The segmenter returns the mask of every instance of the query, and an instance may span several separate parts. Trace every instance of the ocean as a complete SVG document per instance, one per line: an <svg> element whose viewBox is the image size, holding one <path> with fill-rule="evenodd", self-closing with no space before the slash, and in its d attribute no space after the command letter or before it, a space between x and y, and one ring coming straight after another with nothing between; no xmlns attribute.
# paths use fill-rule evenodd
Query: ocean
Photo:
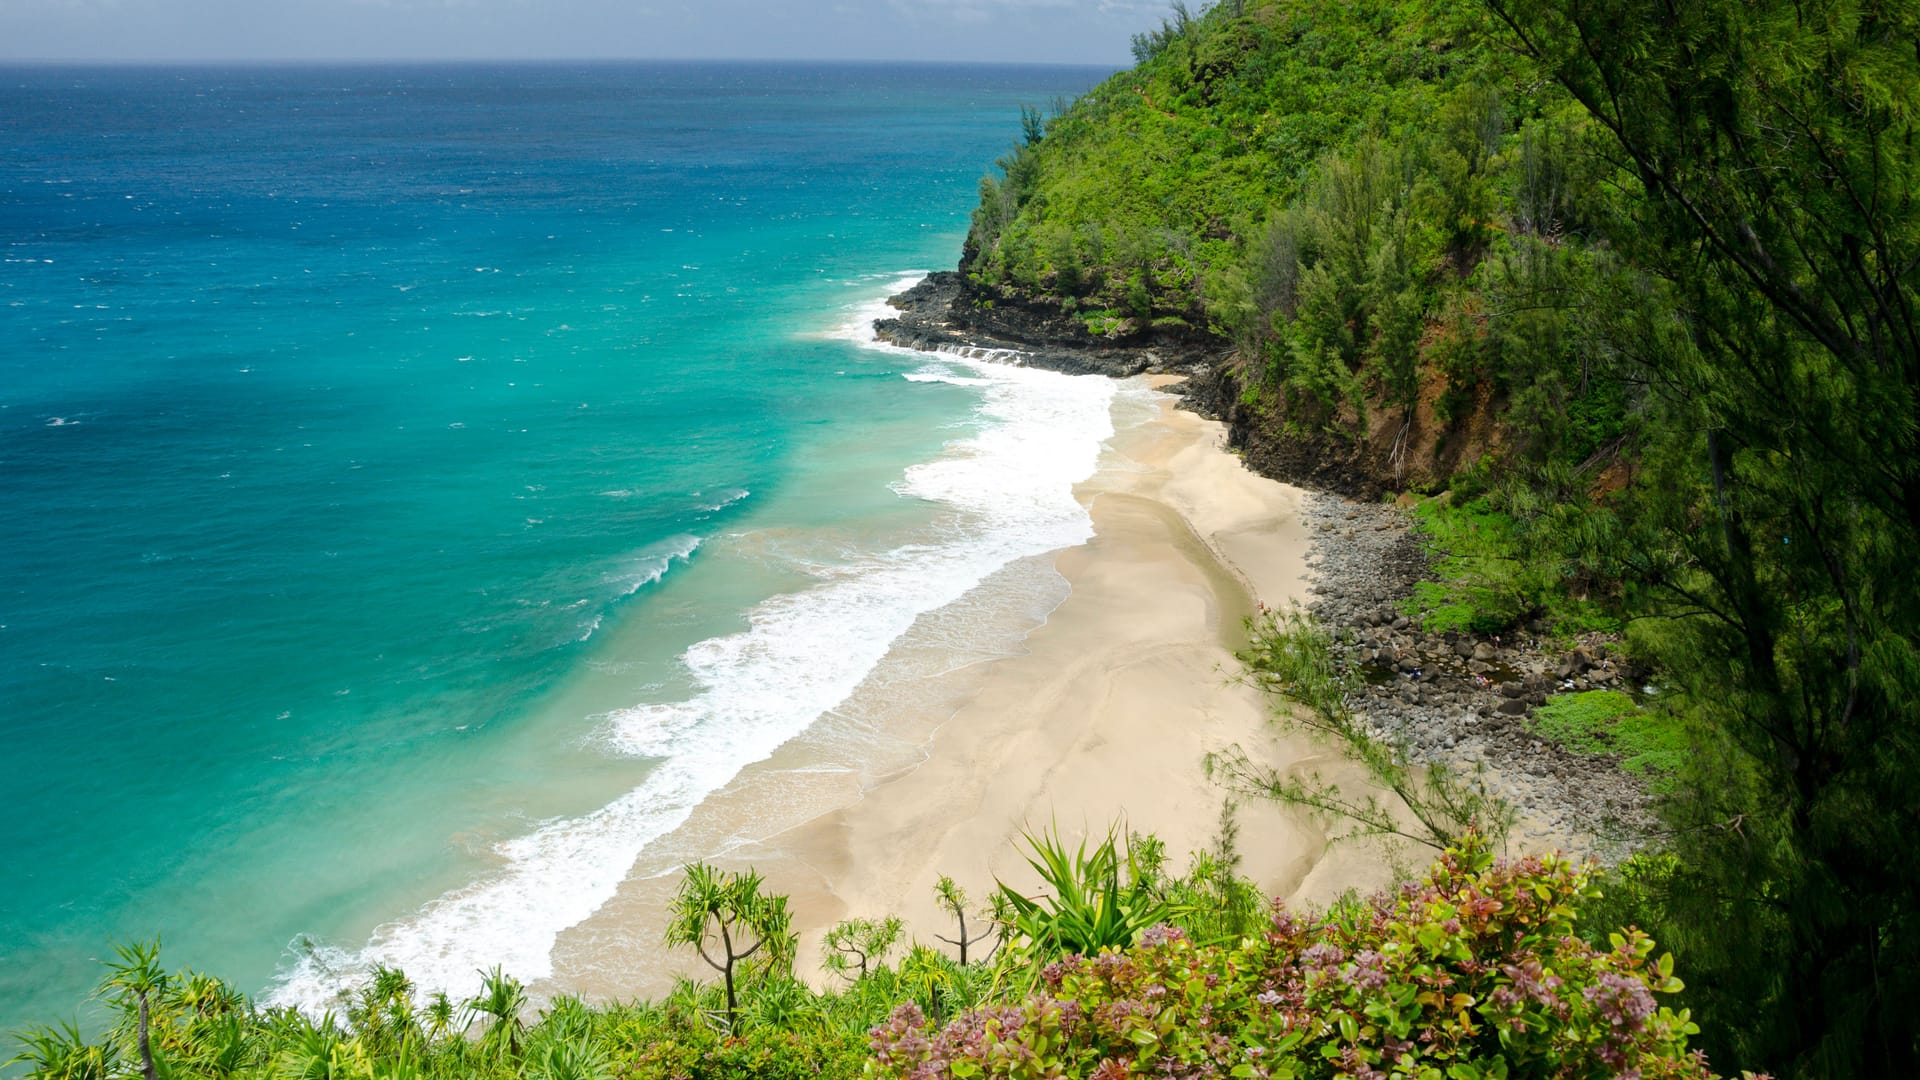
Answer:
<svg viewBox="0 0 1920 1080"><path fill-rule="evenodd" d="M935 635L935 667L991 656L1059 599L1022 567L1091 533L1072 491L1111 434L1115 383L875 347L866 329L891 291L957 259L981 173L1019 135L1019 108L1088 90L1106 71L1038 66L619 64L0 68L0 784L8 885L0 891L0 1030L76 1016L114 942L162 937L165 963L215 972L272 1001L323 1008L336 980L377 961L459 994L493 963L526 980L554 980L554 940L605 903L642 855L741 770L821 723L910 635ZM884 742L885 716L844 727Z"/></svg>

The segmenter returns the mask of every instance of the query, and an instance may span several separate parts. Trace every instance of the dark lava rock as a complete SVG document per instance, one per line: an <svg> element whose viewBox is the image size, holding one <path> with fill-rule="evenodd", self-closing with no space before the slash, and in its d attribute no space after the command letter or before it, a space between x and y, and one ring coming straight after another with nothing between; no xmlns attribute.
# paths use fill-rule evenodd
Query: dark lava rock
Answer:
<svg viewBox="0 0 1920 1080"><path fill-rule="evenodd" d="M1225 355L1225 343L1205 333L1133 328L1113 336L1093 336L1080 319L1052 305L975 295L959 272L945 271L929 275L924 281L887 301L901 314L874 324L877 335L889 343L925 351L992 359L1075 374L1102 374L1119 377L1158 372L1190 375L1210 368Z"/></svg>

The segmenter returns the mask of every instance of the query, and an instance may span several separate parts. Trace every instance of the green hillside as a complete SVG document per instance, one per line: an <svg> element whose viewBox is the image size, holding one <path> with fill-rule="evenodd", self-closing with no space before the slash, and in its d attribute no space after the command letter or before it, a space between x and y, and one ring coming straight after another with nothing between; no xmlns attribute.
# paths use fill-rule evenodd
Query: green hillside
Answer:
<svg viewBox="0 0 1920 1080"><path fill-rule="evenodd" d="M1301 197L1324 155L1378 132L1398 132L1421 122L1454 93L1481 58L1411 4L1254 3L1218 6L1197 17L1183 16L1135 41L1139 63L1051 117L1029 116L1025 144L1001 162L1004 180L985 180L964 267L982 286L1060 301L1090 313L1146 314L1193 319L1200 326L1227 316L1225 283L1236 275L1275 209Z"/></svg>
<svg viewBox="0 0 1920 1080"><path fill-rule="evenodd" d="M1920 915L1920 574L1920 200L1920 7L1870 0L1663 3L1654 0L1238 1L1175 14L1136 42L1137 64L1061 112L1029 115L1024 139L985 182L962 269L975 308L1073 313L1092 334L1123 342L1205 334L1220 360L1192 381L1256 469L1362 495L1437 496L1419 511L1442 578L1421 586L1406 611L1432 629L1560 637L1602 631L1661 691L1628 734L1547 724L1575 744L1662 763L1663 830L1633 865L1623 913L1676 946L1716 1059L1761 1064L1790 1076L1906 1075L1919 1069Z"/></svg>
<svg viewBox="0 0 1920 1080"><path fill-rule="evenodd" d="M1631 425L1622 383L1593 377L1582 326L1557 298L1604 275L1600 223L1616 212L1623 177L1593 152L1593 123L1562 89L1523 72L1482 9L1413 1L1349 4L1250 0L1176 18L1135 43L1141 62L1051 118L1029 116L1026 139L984 183L963 267L981 303L1055 306L1081 316L1091 332L1204 331L1237 351L1246 397L1272 403L1273 424L1295 434L1337 434L1363 443L1390 421L1401 452L1388 479L1441 484L1463 459L1443 446L1450 423L1498 402L1506 451L1581 465L1619 440Z"/></svg>

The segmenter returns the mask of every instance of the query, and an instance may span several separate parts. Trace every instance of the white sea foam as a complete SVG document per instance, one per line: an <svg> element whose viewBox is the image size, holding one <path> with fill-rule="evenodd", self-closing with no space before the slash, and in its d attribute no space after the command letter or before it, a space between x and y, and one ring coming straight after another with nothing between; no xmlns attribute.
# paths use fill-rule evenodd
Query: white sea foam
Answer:
<svg viewBox="0 0 1920 1080"><path fill-rule="evenodd" d="M680 658L696 689L687 700L635 706L610 716L606 741L619 752L656 761L653 769L635 790L590 815L555 821L495 847L502 866L484 879L443 895L415 915L384 926L358 951L306 950L268 999L316 1011L328 1006L341 978L379 963L400 966L424 987L460 995L477 989L479 967L495 963L526 981L549 977L555 939L609 901L645 846L683 823L702 800L843 702L921 615L957 601L990 575L1017 560L1084 542L1092 535L1091 521L1072 488L1095 471L1103 442L1111 436L1115 382L956 357L923 368L913 382L946 381L980 390L972 433L948 445L937 459L909 468L894 487L902 497L926 500L937 509L930 539L848 557L838 565L818 567L819 585L764 601L750 611L746 630L696 643ZM880 350L905 352L872 340L871 321L886 314L883 300L858 306L865 333L850 325L842 336ZM678 554L649 552L661 574ZM914 284L918 275L892 282L889 293Z"/></svg>
<svg viewBox="0 0 1920 1080"><path fill-rule="evenodd" d="M888 349L893 348L875 339L873 325L876 321L893 317L898 313L887 301L890 297L913 287L927 277L926 271L914 271L892 276L884 292L844 307L844 319L824 336L846 340L865 347Z"/></svg>
<svg viewBox="0 0 1920 1080"><path fill-rule="evenodd" d="M904 378L912 382L943 383L964 386L985 386L991 384L991 380L958 375L943 367L930 367L919 371L904 374Z"/></svg>
<svg viewBox="0 0 1920 1080"><path fill-rule="evenodd" d="M746 488L731 488L720 491L711 496L704 496L700 493L695 493L697 497L710 497L712 501L703 503L699 506L699 510L707 513L716 512L749 497L752 493Z"/></svg>
<svg viewBox="0 0 1920 1080"><path fill-rule="evenodd" d="M701 545L700 537L684 534L654 544L636 555L629 569L621 574L619 579L622 595L631 595L640 589L663 578L676 560L687 560Z"/></svg>

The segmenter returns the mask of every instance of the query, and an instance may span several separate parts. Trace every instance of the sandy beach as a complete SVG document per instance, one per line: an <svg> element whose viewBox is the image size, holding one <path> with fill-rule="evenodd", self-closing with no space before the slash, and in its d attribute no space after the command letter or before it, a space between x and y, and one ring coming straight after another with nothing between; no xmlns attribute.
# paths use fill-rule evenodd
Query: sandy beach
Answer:
<svg viewBox="0 0 1920 1080"><path fill-rule="evenodd" d="M953 930L933 902L933 884L946 873L982 901L998 879L1023 888L1033 883L1015 842L1024 830L1056 827L1067 839L1102 835L1112 826L1159 835L1178 869L1217 835L1225 792L1203 775L1205 754L1238 743L1263 761L1314 769L1354 791L1364 784L1356 769L1303 737L1276 733L1262 694L1232 681L1243 620L1259 604L1282 606L1305 599L1309 540L1297 517L1304 492L1250 473L1224 446L1223 426L1178 409L1161 393L1150 417L1117 433L1097 473L1077 489L1095 524L1093 540L1049 557L1071 592L1024 641L1024 652L947 671L887 725L902 751L896 766L879 775L836 757L831 722L745 774L707 804L593 918L563 935L556 952L557 987L599 996L657 995L676 973L697 974L687 957L665 955L658 945L663 909L677 882L675 853L723 852L721 865L756 867L773 890L789 894L801 940L800 972L817 978L819 938L840 918L898 914L921 941ZM1387 859L1360 845L1329 849L1324 831L1303 813L1255 801L1238 809L1243 869L1267 891L1297 904L1322 905L1348 888L1371 889L1388 881ZM796 768L815 782L795 786Z"/></svg>

